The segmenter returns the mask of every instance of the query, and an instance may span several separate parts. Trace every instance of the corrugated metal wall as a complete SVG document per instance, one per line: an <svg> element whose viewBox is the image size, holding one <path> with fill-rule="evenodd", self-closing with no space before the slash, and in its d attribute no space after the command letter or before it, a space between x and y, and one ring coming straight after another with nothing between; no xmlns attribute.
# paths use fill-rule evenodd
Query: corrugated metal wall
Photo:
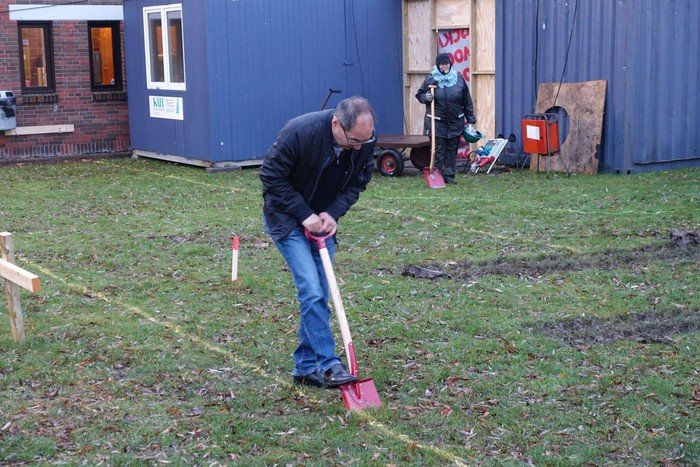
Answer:
<svg viewBox="0 0 700 467"><path fill-rule="evenodd" d="M127 56L132 144L134 148L215 162L261 159L279 130L287 120L302 113L319 110L330 88L342 90L340 94L334 94L326 107L332 108L344 97L361 94L370 100L378 114L378 132L400 133L403 127L401 29L401 4L395 0L203 0L182 2L187 90L183 92L150 91L145 89L142 12L143 6L154 4L157 0L125 0L125 25L127 32ZM182 122L149 118L147 95L182 95L186 119Z"/></svg>
<svg viewBox="0 0 700 467"><path fill-rule="evenodd" d="M625 173L693 166L700 166L700 33L700 0L500 0L497 4L496 34L497 60L496 102L496 132L505 134L514 133L521 142L520 121L525 114L534 113L537 84L561 81L574 82L607 79L603 140L600 156L600 170ZM571 43L567 58L567 48L571 34Z"/></svg>
<svg viewBox="0 0 700 467"><path fill-rule="evenodd" d="M363 95L371 101L378 115L378 132L402 132L401 42L401 7L395 0L285 0L229 1L207 1L207 30L210 53L210 73L211 104L214 114L223 117L213 122L212 145L215 161L261 158L282 126L288 119L306 112L319 110L331 88L341 90L340 94L333 94L326 107L332 109L344 96Z"/></svg>

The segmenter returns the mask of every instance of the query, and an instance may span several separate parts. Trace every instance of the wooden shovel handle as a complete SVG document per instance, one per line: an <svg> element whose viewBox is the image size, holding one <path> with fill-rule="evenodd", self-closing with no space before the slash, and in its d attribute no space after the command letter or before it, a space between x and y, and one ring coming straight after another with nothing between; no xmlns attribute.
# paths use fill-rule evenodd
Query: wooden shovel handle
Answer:
<svg viewBox="0 0 700 467"><path fill-rule="evenodd" d="M332 265L328 251L326 247L318 249L323 263L324 270L331 294L334 307L338 320L348 361L348 369L351 374L357 375L356 362L350 357L353 352L351 348L352 344L352 340L347 319Z"/></svg>
<svg viewBox="0 0 700 467"><path fill-rule="evenodd" d="M330 235L318 237L307 230L305 232L306 237L315 242L318 247L324 270L331 294L334 309L338 318L339 325L341 332L348 362L348 371L355 376L358 372L356 359L354 357L354 349L347 319L330 257L325 241Z"/></svg>
<svg viewBox="0 0 700 467"><path fill-rule="evenodd" d="M429 85L430 91L433 97L431 101L431 156L429 170L432 174L434 164L435 154L436 149L435 124L435 118L434 114L435 110L435 85Z"/></svg>

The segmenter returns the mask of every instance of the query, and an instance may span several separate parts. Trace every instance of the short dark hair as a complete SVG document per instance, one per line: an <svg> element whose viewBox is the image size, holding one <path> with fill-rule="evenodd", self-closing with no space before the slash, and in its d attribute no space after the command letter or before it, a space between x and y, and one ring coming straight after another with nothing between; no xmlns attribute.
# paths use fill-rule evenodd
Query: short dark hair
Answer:
<svg viewBox="0 0 700 467"><path fill-rule="evenodd" d="M349 131L353 128L359 116L365 114L370 114L375 125L376 125L376 116L374 111L369 102L364 98L360 96L353 96L340 101L335 109L334 114L344 129Z"/></svg>

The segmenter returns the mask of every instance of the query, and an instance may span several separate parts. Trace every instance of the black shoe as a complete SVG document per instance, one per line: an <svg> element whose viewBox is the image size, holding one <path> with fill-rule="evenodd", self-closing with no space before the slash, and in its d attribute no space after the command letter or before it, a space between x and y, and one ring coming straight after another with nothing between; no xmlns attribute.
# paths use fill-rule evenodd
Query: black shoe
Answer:
<svg viewBox="0 0 700 467"><path fill-rule="evenodd" d="M317 370L312 373L302 376L292 376L295 384L303 385L307 385L321 388L325 387L324 377Z"/></svg>
<svg viewBox="0 0 700 467"><path fill-rule="evenodd" d="M445 179L445 183L448 184L455 184L457 183L455 179Z"/></svg>
<svg viewBox="0 0 700 467"><path fill-rule="evenodd" d="M358 380L358 378L349 373L346 369L342 364L338 363L325 372L324 377L325 386L329 388L333 388L339 386L349 383L354 382Z"/></svg>

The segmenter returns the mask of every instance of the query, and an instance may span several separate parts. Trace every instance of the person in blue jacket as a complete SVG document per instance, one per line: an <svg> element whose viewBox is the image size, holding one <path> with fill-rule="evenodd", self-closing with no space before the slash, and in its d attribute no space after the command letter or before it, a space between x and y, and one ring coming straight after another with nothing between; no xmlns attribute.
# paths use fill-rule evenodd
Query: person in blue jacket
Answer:
<svg viewBox="0 0 700 467"><path fill-rule="evenodd" d="M297 292L300 311L297 348L294 352L292 376L295 383L328 388L332 388L357 380L345 367L336 353L334 338L330 327L329 288L317 247L305 237L305 231L331 235L325 242L332 260L336 245L335 236L339 220L358 200L371 178L374 165L375 127L375 113L368 101L361 97L351 97L341 101L335 109L309 113L290 120L282 129L266 154L259 174L263 187L265 228L289 266Z"/></svg>
<svg viewBox="0 0 700 467"><path fill-rule="evenodd" d="M431 101L435 99L435 140L436 144L435 155L435 167L441 172L446 183L455 183L457 152L459 144L459 138L464 129L465 121L470 124L476 123L473 104L469 89L463 77L452 68L452 64L449 54L441 53L436 56L435 66L431 72L425 79L415 96L419 102L426 104L426 113L424 129L424 134L430 135L430 115ZM436 85L434 96L430 91L429 85Z"/></svg>

